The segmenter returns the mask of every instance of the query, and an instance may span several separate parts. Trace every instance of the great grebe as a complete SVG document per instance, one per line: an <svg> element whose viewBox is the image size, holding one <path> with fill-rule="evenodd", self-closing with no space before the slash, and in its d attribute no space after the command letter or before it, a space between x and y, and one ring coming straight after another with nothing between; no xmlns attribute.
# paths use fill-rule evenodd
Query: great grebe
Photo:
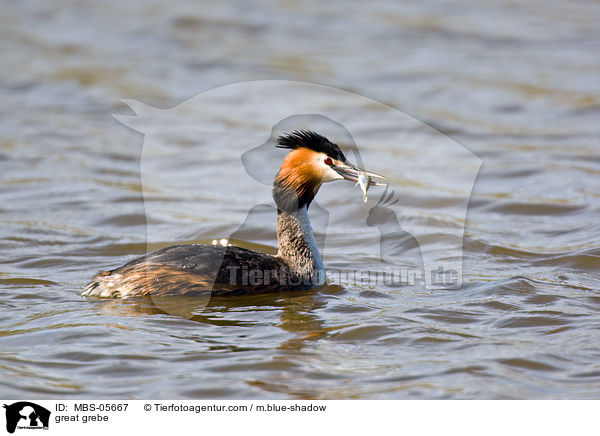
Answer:
<svg viewBox="0 0 600 436"><path fill-rule="evenodd" d="M109 298L122 298L146 296L189 295L210 293L214 295L239 294L312 289L325 283L325 269L313 235L308 216L308 208L322 184L343 179L360 183L365 194L367 186L386 185L386 178L350 164L338 146L319 134L309 131L295 131L290 134L279 135L277 148L290 149L274 181L273 196L277 209L277 229L278 255L270 255L233 246L220 246L200 244L172 246L158 250L136 259L116 269L99 273L86 288L82 295Z"/></svg>

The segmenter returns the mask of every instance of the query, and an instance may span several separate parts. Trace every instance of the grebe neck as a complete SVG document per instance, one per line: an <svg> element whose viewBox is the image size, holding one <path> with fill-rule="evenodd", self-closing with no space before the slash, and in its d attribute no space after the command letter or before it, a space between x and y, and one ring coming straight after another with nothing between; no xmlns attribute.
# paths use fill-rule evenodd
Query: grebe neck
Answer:
<svg viewBox="0 0 600 436"><path fill-rule="evenodd" d="M303 277L312 279L319 275L319 282L324 282L325 276L325 272L323 262L315 241L309 219L307 207L303 206L294 212L288 212L278 209L277 227L278 251L277 257L281 258L290 268L291 271ZM323 283L314 283L316 285Z"/></svg>

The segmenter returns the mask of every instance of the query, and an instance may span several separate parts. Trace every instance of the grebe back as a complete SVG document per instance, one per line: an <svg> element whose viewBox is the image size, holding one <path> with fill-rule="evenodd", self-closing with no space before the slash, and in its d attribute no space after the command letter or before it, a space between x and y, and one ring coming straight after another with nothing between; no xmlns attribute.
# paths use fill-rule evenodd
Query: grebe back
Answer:
<svg viewBox="0 0 600 436"><path fill-rule="evenodd" d="M213 295L230 295L312 289L325 283L325 269L312 232L308 215L308 208L322 184L343 179L355 182L368 176L370 186L386 184L386 178L356 167L349 163L338 146L319 134L309 131L297 131L278 137L278 148L290 149L274 181L273 195L277 208L277 230L278 252L275 256L232 246L220 246L200 244L178 245L164 248L135 259L116 269L99 273L85 289L82 295L106 298L123 298L147 296L192 295L209 293Z"/></svg>

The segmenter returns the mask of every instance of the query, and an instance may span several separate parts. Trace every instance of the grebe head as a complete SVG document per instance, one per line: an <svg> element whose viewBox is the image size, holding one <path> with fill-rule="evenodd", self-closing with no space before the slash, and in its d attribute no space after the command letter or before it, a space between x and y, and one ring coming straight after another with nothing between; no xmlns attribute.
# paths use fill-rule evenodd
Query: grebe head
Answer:
<svg viewBox="0 0 600 436"><path fill-rule="evenodd" d="M292 212L303 207L308 207L322 184L338 180L348 180L356 183L360 175L365 175L371 178L371 185L386 185L386 178L357 167L348 162L338 145L331 142L326 138L316 133L309 131L296 131L289 134L281 135L278 139L278 147L292 150L286 156L274 182L273 196L279 210Z"/></svg>

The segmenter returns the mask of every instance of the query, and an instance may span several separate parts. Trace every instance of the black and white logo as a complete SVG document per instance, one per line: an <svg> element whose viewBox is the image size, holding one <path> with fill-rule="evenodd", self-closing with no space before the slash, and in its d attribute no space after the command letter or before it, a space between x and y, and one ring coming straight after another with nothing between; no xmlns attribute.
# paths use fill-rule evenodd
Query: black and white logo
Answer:
<svg viewBox="0 0 600 436"><path fill-rule="evenodd" d="M16 429L48 429L49 421L51 412L43 407L31 402L22 401L7 405L2 405L6 410L6 430L10 433L14 433Z"/></svg>

